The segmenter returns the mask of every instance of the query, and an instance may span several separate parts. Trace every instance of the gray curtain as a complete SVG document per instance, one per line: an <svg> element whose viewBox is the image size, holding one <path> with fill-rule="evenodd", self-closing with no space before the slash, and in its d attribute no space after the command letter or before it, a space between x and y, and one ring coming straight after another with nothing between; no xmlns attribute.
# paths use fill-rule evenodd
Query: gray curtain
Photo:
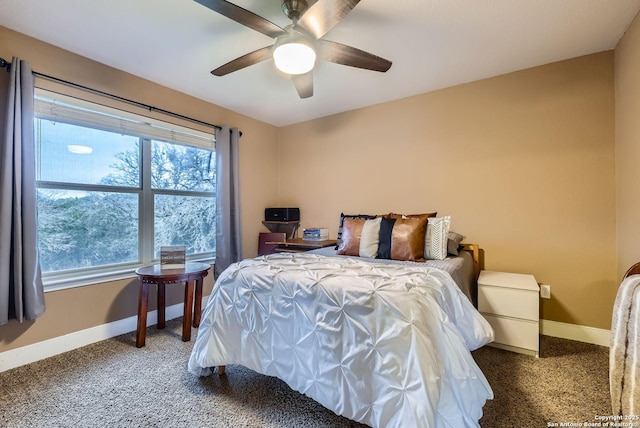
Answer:
<svg viewBox="0 0 640 428"><path fill-rule="evenodd" d="M217 176L216 201L216 258L214 272L215 278L231 264L241 260L242 256L241 218L240 203L239 180L239 132L237 128L230 128L223 126L216 130L216 172Z"/></svg>
<svg viewBox="0 0 640 428"><path fill-rule="evenodd" d="M0 325L7 324L9 319L32 320L43 314L45 309L44 294L37 248L36 231L35 149L34 142L34 78L30 65L14 57L10 69L10 80L7 95L6 113L0 160Z"/></svg>

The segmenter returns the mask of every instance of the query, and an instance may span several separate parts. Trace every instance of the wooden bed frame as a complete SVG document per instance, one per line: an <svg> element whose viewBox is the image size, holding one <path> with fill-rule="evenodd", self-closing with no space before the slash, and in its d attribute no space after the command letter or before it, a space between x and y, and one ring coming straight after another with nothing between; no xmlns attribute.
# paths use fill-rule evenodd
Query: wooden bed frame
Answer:
<svg viewBox="0 0 640 428"><path fill-rule="evenodd" d="M464 243L460 245L462 246L462 250L468 251L471 253L473 260L473 265L474 277L476 284L481 270L480 261L479 246L476 244L468 244Z"/></svg>

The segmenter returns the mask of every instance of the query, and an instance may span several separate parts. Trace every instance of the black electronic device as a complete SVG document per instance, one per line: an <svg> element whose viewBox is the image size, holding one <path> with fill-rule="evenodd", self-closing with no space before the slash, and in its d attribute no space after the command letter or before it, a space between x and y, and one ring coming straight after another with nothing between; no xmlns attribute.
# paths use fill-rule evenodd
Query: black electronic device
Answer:
<svg viewBox="0 0 640 428"><path fill-rule="evenodd" d="M265 208L265 221L286 221L284 222L299 221L300 219L300 212L299 208Z"/></svg>

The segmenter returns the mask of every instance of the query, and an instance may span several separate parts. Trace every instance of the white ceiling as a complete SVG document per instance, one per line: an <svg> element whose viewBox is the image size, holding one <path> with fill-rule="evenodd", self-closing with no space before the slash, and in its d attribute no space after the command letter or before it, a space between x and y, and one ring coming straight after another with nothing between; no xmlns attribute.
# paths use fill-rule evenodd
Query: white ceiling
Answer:
<svg viewBox="0 0 640 428"><path fill-rule="evenodd" d="M322 62L314 70L314 97L301 100L288 78L276 71L272 59L222 77L210 75L211 70L237 57L273 43L272 39L216 13L191 0L0 0L0 25L28 35L100 62L276 126L286 125L548 63L614 48L640 9L639 0L361 0L357 7L323 38L353 46L391 60L394 64L386 74ZM233 2L283 27L290 23L280 8L281 0L234 0Z"/></svg>

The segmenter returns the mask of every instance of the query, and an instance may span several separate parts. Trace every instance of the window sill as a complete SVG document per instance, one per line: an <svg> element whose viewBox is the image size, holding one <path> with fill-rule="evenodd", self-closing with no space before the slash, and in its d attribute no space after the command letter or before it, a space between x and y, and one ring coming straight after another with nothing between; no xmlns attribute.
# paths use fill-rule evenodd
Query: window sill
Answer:
<svg viewBox="0 0 640 428"><path fill-rule="evenodd" d="M73 276L47 278L43 278L44 288L45 293L80 287L93 285L121 280L137 278L135 271L137 268L146 265L140 265L132 267L128 267L116 270L112 270L107 272L79 273ZM188 260L188 262L202 262L209 263L213 266L215 262L215 258L198 259ZM159 263L156 261L147 265Z"/></svg>

